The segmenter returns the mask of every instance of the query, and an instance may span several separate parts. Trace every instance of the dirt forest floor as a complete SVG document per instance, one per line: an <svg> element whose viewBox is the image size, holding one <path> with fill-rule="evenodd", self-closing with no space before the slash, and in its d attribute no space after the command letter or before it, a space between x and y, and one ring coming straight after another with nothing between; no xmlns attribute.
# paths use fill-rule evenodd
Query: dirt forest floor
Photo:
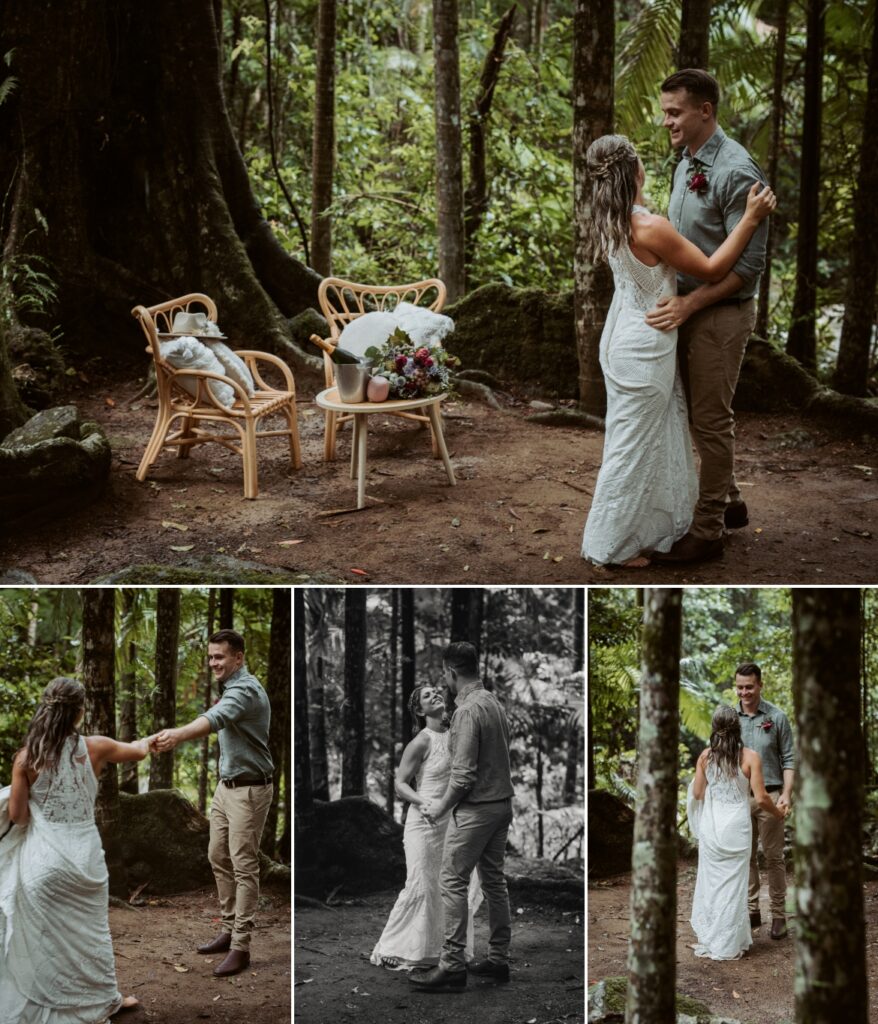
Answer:
<svg viewBox="0 0 878 1024"><path fill-rule="evenodd" d="M760 899L764 924L753 933L754 944L740 961L717 962L695 958L693 951L695 938L689 923L697 868L692 862L680 862L678 866L677 953L677 992L702 1001L718 1016L726 1016L753 1024L789 1024L794 1018L794 947L791 939L777 941L770 938L770 921L767 917L768 891L764 883ZM630 874L589 885L587 910L588 918L588 985L593 984L602 978L625 974L629 925ZM870 1023L878 1024L878 882L869 882L863 887L867 929L866 963L869 979ZM790 917L790 932L795 930L795 917ZM788 908L792 904L788 888Z"/></svg>
<svg viewBox="0 0 878 1024"><path fill-rule="evenodd" d="M252 941L250 969L230 978L218 979L211 974L222 955L210 956L197 955L196 946L214 937L221 928L215 891L204 890L179 896L147 898L147 905L133 910L114 907L110 909L110 927L113 938L119 988L123 995L136 995L143 1008L114 1019L132 1024L147 1020L152 1024L196 1024L205 1020L221 1024L278 1024L289 1019L291 1002L291 912L289 900L263 892Z"/></svg>
<svg viewBox="0 0 878 1024"><path fill-rule="evenodd" d="M584 1020L584 942L581 912L556 910L547 902L537 906L512 902L513 920L511 982L499 985L470 978L466 990L460 993L420 993L412 991L405 972L391 972L371 964L368 958L398 894L394 891L361 898L334 910L296 906L294 930L294 1020L300 1024L324 1024L329 1021L359 1021L370 1024L581 1024ZM484 952L488 937L485 908L475 918L476 955Z"/></svg>
<svg viewBox="0 0 878 1024"><path fill-rule="evenodd" d="M874 583L878 529L878 464L873 444L838 438L795 417L744 414L739 417L737 471L751 514L750 526L729 536L722 559L694 567L615 571L588 566L579 556L582 531L601 457L602 431L547 427L528 421L528 403L506 398L501 412L470 402L447 403L446 434L458 484L449 488L440 462L431 460L427 432L408 422L378 419L370 431L366 510L326 515L355 505L355 483L349 479L350 430L341 430L338 462L323 462L323 416L311 399L315 388L299 382L304 468L292 472L282 439L260 442L258 500L244 501L240 458L218 445L199 446L186 461L164 452L144 484L134 476L154 420L155 404L146 398L130 404L141 384L92 378L87 383L73 379L71 394L55 401L77 403L84 419L98 419L113 444L111 482L97 502L69 508L62 520L19 526L0 543L0 570L18 569L32 574L39 583L88 583L133 564L224 568L233 580L242 562L271 567L293 582L337 583L708 584Z"/></svg>

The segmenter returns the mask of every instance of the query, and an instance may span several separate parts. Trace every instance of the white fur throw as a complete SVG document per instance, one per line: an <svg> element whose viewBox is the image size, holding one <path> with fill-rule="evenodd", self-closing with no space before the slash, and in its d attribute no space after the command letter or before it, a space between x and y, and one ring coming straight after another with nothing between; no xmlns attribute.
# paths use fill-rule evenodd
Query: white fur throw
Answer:
<svg viewBox="0 0 878 1024"><path fill-rule="evenodd" d="M358 317L345 326L339 337L339 345L354 355L363 356L368 348L373 346L381 347L397 328L398 322L391 312L373 311Z"/></svg>
<svg viewBox="0 0 878 1024"><path fill-rule="evenodd" d="M205 336L203 340L222 365L224 374L241 386L249 397L253 397L255 393L255 387L252 375L245 362L227 345L222 341Z"/></svg>
<svg viewBox="0 0 878 1024"><path fill-rule="evenodd" d="M187 369L200 370L225 375L224 367L215 354L204 344L192 337L186 336L160 343L161 356L176 369ZM220 381L211 381L207 384L214 396L221 405L231 407L235 400L235 392L231 386ZM175 380L193 396L197 394L198 385L192 377L178 376Z"/></svg>
<svg viewBox="0 0 878 1024"><path fill-rule="evenodd" d="M415 345L441 346L444 338L454 330L454 323L451 318L424 307L401 301L393 312L399 326L408 333Z"/></svg>

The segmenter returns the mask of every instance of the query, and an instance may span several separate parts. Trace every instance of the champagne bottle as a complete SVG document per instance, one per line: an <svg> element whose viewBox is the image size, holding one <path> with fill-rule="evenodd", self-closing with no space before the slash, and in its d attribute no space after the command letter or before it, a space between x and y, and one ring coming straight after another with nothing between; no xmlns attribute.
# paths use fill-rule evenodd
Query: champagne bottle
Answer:
<svg viewBox="0 0 878 1024"><path fill-rule="evenodd" d="M335 364L361 364L363 360L349 351L322 338L316 334L312 334L310 340L325 352Z"/></svg>

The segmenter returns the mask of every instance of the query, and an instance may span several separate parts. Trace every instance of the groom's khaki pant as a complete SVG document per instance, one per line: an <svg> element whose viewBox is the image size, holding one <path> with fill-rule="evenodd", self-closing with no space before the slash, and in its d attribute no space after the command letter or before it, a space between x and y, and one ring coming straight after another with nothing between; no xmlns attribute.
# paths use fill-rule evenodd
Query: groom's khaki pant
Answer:
<svg viewBox="0 0 878 1024"><path fill-rule="evenodd" d="M217 885L222 918L222 931L231 934L231 949L248 950L259 896L259 850L262 833L273 795L273 784L230 788L219 783L214 794L210 816L209 858Z"/></svg>
<svg viewBox="0 0 878 1024"><path fill-rule="evenodd" d="M771 917L785 919L786 876L784 860L784 823L760 807L751 796L750 805L752 828L752 847L749 877L748 906L749 912L759 911L760 878L757 857L758 844L761 840L768 880ZM779 790L768 794L776 805L782 791Z"/></svg>
<svg viewBox="0 0 878 1024"><path fill-rule="evenodd" d="M495 962L507 962L511 936L511 918L507 888L503 868L508 830L512 819L511 797L503 800L478 803L462 802L454 808L446 836L440 884L445 916L445 941L440 955L439 966L450 971L466 970L465 953L468 912L468 887L473 870L478 866L482 890L488 905L490 935L488 959Z"/></svg>
<svg viewBox="0 0 878 1024"><path fill-rule="evenodd" d="M740 500L740 491L734 478L734 419L732 404L747 342L755 324L756 314L755 301L751 299L739 305L717 305L705 308L694 315L678 329L678 347L681 372L687 396L693 441L700 456L699 494L690 531L696 537L711 540L722 537L726 502Z"/></svg>

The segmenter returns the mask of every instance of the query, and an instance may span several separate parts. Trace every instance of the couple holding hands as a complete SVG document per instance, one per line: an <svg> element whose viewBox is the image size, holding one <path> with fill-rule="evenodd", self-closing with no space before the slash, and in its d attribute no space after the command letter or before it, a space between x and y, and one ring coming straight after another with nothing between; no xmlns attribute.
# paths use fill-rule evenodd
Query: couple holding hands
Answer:
<svg viewBox="0 0 878 1024"><path fill-rule="evenodd" d="M81 736L78 730L85 715L85 689L73 679L57 678L47 685L13 765L11 786L0 790L0 1024L89 1024L140 1005L134 996L123 997L118 990L108 916L108 873L94 812L99 777L106 765L142 760L151 753L167 752L182 742L217 733L220 752L220 780L211 803L209 857L218 889L222 922L220 934L197 949L200 954L227 953L212 973L219 978L236 974L250 966L249 945L259 893L259 845L272 799L274 767L268 745L270 706L266 692L244 664L244 637L231 630L220 630L208 639L208 663L221 695L216 704L188 724L127 744L105 736Z"/></svg>

